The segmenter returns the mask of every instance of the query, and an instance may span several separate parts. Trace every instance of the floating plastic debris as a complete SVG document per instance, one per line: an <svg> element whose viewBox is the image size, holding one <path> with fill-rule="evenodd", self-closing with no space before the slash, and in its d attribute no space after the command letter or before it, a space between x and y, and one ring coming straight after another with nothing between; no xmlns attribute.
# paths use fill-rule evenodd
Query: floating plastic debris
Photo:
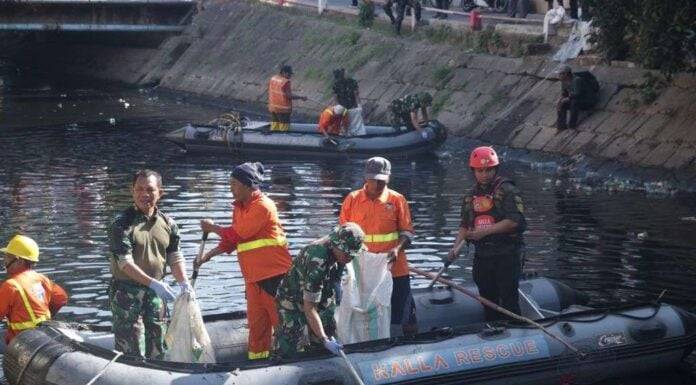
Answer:
<svg viewBox="0 0 696 385"><path fill-rule="evenodd" d="M108 123L112 125L112 126L116 124L116 119L114 118L109 118L108 122L110 122Z"/></svg>

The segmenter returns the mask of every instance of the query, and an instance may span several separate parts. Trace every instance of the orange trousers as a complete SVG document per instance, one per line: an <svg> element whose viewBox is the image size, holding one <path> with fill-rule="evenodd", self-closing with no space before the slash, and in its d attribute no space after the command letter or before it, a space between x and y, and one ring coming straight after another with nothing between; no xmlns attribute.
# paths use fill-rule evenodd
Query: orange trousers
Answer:
<svg viewBox="0 0 696 385"><path fill-rule="evenodd" d="M270 353L273 329L279 324L278 314L274 298L265 291L256 283L246 283L247 315L249 328L248 349L248 359L257 359L268 358Z"/></svg>

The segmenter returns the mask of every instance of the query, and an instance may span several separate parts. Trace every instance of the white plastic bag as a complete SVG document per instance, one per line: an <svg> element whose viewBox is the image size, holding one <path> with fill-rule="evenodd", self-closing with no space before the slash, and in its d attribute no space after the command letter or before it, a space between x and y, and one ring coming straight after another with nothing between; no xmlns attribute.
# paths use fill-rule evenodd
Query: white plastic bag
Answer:
<svg viewBox="0 0 696 385"><path fill-rule="evenodd" d="M341 303L336 313L337 333L340 343L353 343L390 337L391 305L391 299L393 284L391 274L388 267L387 255L365 252L346 266L346 273L341 281L342 293Z"/></svg>
<svg viewBox="0 0 696 385"><path fill-rule="evenodd" d="M192 293L184 293L175 300L172 318L166 334L165 339L168 349L165 354L165 360L170 361L190 363L215 363L215 356L211 341L202 318L199 306Z"/></svg>
<svg viewBox="0 0 696 385"><path fill-rule="evenodd" d="M349 119L348 136L361 136L366 134L366 131L363 119L362 110L362 106L358 106L355 108L348 110Z"/></svg>

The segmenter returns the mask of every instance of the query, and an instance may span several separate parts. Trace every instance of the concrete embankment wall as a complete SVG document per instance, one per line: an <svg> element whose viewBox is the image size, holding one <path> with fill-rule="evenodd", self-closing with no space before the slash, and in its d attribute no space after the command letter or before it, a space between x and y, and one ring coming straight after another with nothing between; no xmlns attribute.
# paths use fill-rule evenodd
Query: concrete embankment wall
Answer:
<svg viewBox="0 0 696 385"><path fill-rule="evenodd" d="M434 116L451 128L452 133L508 146L572 155L580 153L599 158L613 159L639 166L655 166L692 171L696 169L696 77L681 74L664 86L645 86L642 69L596 66L593 71L602 84L601 100L596 110L574 130L557 131L552 126L555 120L555 102L560 92L560 83L551 75L557 64L540 55L512 58L466 51L463 44L436 43L424 33L399 38L379 28L374 30L360 29L355 18L317 17L313 12L283 9L248 1L233 1L221 3L208 3L184 35L171 38L156 48L124 48L89 46L71 49L70 66L78 74L133 84L159 84L169 90L265 105L268 79L283 61L295 68L293 87L296 92L325 103L329 102L331 70L343 66L359 81L367 121L386 123L388 102L407 93L429 91L435 95ZM323 105L310 101L296 104L296 111L315 117ZM499 44L492 39L488 44Z"/></svg>

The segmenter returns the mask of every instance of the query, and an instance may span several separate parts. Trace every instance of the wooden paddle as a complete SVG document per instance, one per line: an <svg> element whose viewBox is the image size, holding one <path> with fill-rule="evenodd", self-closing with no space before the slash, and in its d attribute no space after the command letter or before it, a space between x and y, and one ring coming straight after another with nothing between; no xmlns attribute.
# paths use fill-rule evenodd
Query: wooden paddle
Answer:
<svg viewBox="0 0 696 385"><path fill-rule="evenodd" d="M485 298L473 293L452 281L442 278L433 276L433 274L414 267L409 267L410 272L430 278L435 277L436 280L474 299L483 305L507 316L527 323L539 329L550 337L560 342L582 358L586 355L585 354L563 339L553 334L541 325L534 321L525 317L516 314L508 310Z"/></svg>

